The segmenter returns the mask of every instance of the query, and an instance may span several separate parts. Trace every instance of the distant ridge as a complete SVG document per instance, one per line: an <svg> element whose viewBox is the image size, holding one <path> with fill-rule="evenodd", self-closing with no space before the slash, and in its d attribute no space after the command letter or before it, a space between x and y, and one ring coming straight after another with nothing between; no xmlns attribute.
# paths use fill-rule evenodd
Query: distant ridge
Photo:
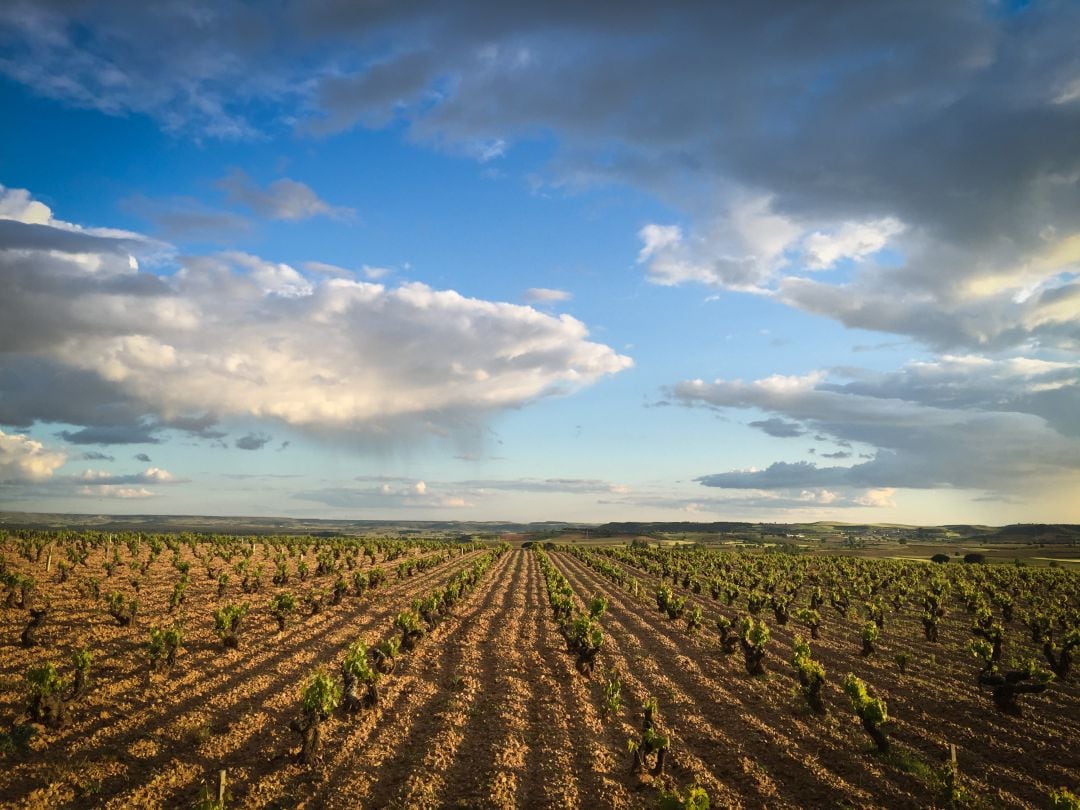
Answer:
<svg viewBox="0 0 1080 810"><path fill-rule="evenodd" d="M504 521L449 521L293 518L266 516L128 515L0 512L0 529L34 529L208 533L231 534L293 534L314 535L405 534L441 533L455 535L490 535L507 534L540 535L556 538L561 534L586 531L591 538L627 538L639 536L678 534L723 534L752 533L768 538L877 533L894 536L904 535L940 542L1080 544L1080 524L1014 524L1000 527L960 524L925 526L894 524L863 524L823 521L808 523L743 522L727 521L701 522L682 521L589 523L557 521L520 522Z"/></svg>
<svg viewBox="0 0 1080 810"><path fill-rule="evenodd" d="M398 534L433 533L464 534L490 534L536 532L552 532L588 525L551 521L532 523L518 523L502 521L422 521L400 520L354 520L244 516L146 515L73 514L16 512L0 512L0 528L15 529L63 529L72 530L217 533L222 534L284 534L319 535L391 533Z"/></svg>

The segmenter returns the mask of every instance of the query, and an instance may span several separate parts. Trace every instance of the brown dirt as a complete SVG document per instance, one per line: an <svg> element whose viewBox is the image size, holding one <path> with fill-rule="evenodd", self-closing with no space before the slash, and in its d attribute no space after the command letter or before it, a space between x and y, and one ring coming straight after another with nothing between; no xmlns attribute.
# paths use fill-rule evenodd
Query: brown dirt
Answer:
<svg viewBox="0 0 1080 810"><path fill-rule="evenodd" d="M751 758L776 777L781 796L814 797L828 803L924 807L937 804L941 796L921 781L873 755L838 683L848 671L864 679L887 703L893 723L890 736L906 753L936 769L942 766L949 743L956 744L964 783L972 793L1007 807L1043 807L1051 790L1076 784L1080 763L1080 749L1065 741L1080 739L1080 696L1076 675L1039 695L1024 696L1025 716L1019 720L995 713L987 695L973 685L977 667L967 650L970 618L956 605L943 622L938 644L925 643L914 610L888 613L876 656L860 656L859 621L841 619L830 607L822 607L821 639L810 642L815 659L822 661L827 673L826 699L831 714L822 721L802 712L790 661L794 634L810 635L793 621L784 627L774 623L771 611L762 611L772 633L767 656L769 673L765 681L746 676L740 652L722 656L715 634L708 630L690 639L681 621L671 621L657 611L651 595L659 580L638 569L623 566L645 586L650 596L636 599L568 554L554 555L576 588L600 590L613 598L613 620L628 605L650 656L676 663L667 673L677 678L676 669L692 675L705 688L718 690L712 701L746 709L737 713L741 729L730 712L715 727L733 730L741 743L756 739L762 742ZM719 614L736 620L736 610L676 586L673 590L704 609L707 628ZM1023 628L1017 623L1008 634L1016 655L1036 653L1025 644ZM893 658L900 650L914 657L907 675L900 676ZM830 782L849 798L821 792ZM696 698L698 707L708 705L705 698ZM798 759L806 768L792 767Z"/></svg>
<svg viewBox="0 0 1080 810"><path fill-rule="evenodd" d="M9 762L0 774L0 795L22 797L16 804L29 807L142 806L189 806L197 794L201 780L226 767L236 788L288 748L288 716L297 706L299 686L314 665L331 663L358 634L378 628L381 633L394 614L471 562L476 552L398 582L392 573L383 587L362 597L347 597L339 606L327 606L318 615L296 619L280 634L266 606L275 588L267 586L260 594L246 595L231 591L219 602L214 581L198 576L193 564L186 608L184 649L171 676L149 675L145 651L149 623L172 624L166 603L176 574L160 559L141 588L139 615L131 627L121 628L108 615L75 592L74 583L48 583L55 619L44 626L45 646L27 651L14 646L22 611L3 610L1 634L6 643L0 665L0 710L11 720L20 713L24 691L20 673L47 657L65 673L70 652L85 644L94 655L89 693L72 707L72 721L59 730L38 729L33 756ZM242 625L240 649L227 651L212 632L211 609L227 601L249 601L253 607ZM325 579L288 585L296 593L327 585ZM103 578L103 593L111 583Z"/></svg>
<svg viewBox="0 0 1080 810"><path fill-rule="evenodd" d="M122 629L96 604L76 593L75 581L87 572L101 577L103 593L118 587L130 593L127 568L106 580L100 550L64 585L5 551L9 568L33 571L54 609L42 630L43 647L25 650L18 643L28 612L0 607L0 721L4 728L23 713L25 669L48 658L69 674L70 652L86 644L94 654L91 688L62 730L39 729L30 755L0 755L0 804L5 807L191 807L204 783L213 785L221 767L229 773L230 808L654 807L659 783L632 773L627 741L640 736L641 706L650 696L659 700L659 729L672 740L665 786L703 785L714 808L943 807L940 791L925 778L873 753L838 684L846 672L855 672L886 700L895 723L889 735L909 760L940 768L947 742L958 744L964 784L988 806L1042 808L1051 789L1075 784L1080 767L1077 675L1040 695L1026 696L1024 719L1003 718L971 683L975 667L966 649L968 618L953 610L943 624L940 644L925 644L914 610L888 614L877 656L859 656L859 624L823 607L821 639L810 644L827 671L825 718L803 709L789 660L797 625L776 626L769 611L762 612L772 630L765 678L746 676L741 653L721 654L712 619L737 612L705 596L674 588L705 610L706 629L694 637L657 611L651 596L657 578L625 565L647 590L639 599L567 553L549 554L573 587L579 608L596 592L608 597L604 642L592 677L580 676L555 625L537 555L520 549L507 552L381 685L379 704L354 716L338 713L323 725L323 753L314 767L296 763L299 738L287 725L297 716L299 688L315 665L337 674L347 646L359 638L371 644L391 634L393 616L470 565L480 552L457 557L398 582L394 562L380 563L390 580L378 591L293 621L279 634L267 605L277 588L267 583L258 595L241 594L235 582L223 600L199 563L194 561L184 618L186 643L173 674L148 676L145 647L150 623L172 624L167 604L177 574L163 554L144 580L136 624ZM211 609L232 600L251 602L238 650L226 650L211 630ZM616 672L622 681L622 711L609 718L602 710L602 685ZM333 584L325 577L287 585L297 595ZM902 649L914 654L910 672L900 678L892 658Z"/></svg>

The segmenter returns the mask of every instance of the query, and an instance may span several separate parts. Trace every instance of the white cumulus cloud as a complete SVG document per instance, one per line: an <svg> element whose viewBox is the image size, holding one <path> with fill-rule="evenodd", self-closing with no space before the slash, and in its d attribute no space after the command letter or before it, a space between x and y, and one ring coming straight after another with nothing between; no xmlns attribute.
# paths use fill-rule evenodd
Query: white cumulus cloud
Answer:
<svg viewBox="0 0 1080 810"><path fill-rule="evenodd" d="M154 431L171 426L210 437L216 419L232 416L279 421L320 434L332 432L389 441L404 435L437 434L472 426L497 410L520 407L540 397L568 393L632 366L631 359L589 339L585 324L567 315L555 316L527 306L483 300L413 282L397 287L322 274L310 278L290 265L236 252L179 258L179 268L169 278L138 269L126 257L145 246L137 235L72 230L51 224L44 225L9 222L10 238L0 241L0 283L12 293L0 298L0 381L7 371L22 384L18 392L0 394L0 419L16 425L58 420L61 402L64 421L87 428L70 435L70 441L152 441ZM82 396L75 398L64 388L77 379Z"/></svg>
<svg viewBox="0 0 1080 810"><path fill-rule="evenodd" d="M812 269L827 269L844 259L861 260L881 250L888 244L890 239L904 230L903 224L895 218L889 217L868 222L846 222L831 231L815 231L805 238L804 245L807 266Z"/></svg>
<svg viewBox="0 0 1080 810"><path fill-rule="evenodd" d="M24 436L6 433L0 430L0 483L15 483L44 481L52 477L55 471L65 463L67 457L64 453L47 449L42 443Z"/></svg>
<svg viewBox="0 0 1080 810"><path fill-rule="evenodd" d="M894 498L896 492L895 488L880 488L867 490L863 495L856 498L856 502L864 506L882 508L880 507L893 508L896 506Z"/></svg>

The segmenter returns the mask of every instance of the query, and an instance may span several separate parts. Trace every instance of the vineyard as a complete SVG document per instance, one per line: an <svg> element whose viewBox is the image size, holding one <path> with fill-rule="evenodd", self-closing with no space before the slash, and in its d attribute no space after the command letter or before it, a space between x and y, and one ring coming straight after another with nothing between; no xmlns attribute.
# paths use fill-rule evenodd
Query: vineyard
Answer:
<svg viewBox="0 0 1080 810"><path fill-rule="evenodd" d="M1077 807L1080 770L1080 574L1060 568L821 557L644 545L514 547L504 544L382 539L25 532L8 535L0 547L0 796L12 807L314 808L319 807Z"/></svg>

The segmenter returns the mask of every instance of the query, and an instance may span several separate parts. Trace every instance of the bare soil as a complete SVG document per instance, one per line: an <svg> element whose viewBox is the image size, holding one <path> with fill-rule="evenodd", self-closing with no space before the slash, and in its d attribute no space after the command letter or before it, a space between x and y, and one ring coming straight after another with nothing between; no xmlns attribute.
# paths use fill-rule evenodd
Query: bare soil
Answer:
<svg viewBox="0 0 1080 810"><path fill-rule="evenodd" d="M704 786L714 808L945 807L938 783L925 771L941 769L949 743L958 745L960 771L973 806L1039 808L1054 788L1078 788L1080 724L1078 675L1026 700L1024 718L1004 717L974 685L975 665L966 648L968 633L960 617L943 621L940 643L926 644L914 613L889 614L875 656L860 656L859 625L826 616L812 653L827 669L825 717L805 710L789 660L797 624L773 624L765 677L747 676L740 653L722 654L713 619L736 614L705 596L675 588L705 610L706 628L695 635L657 611L649 595L657 579L627 566L647 589L637 598L565 552L549 555L571 585L580 608L595 593L608 597L602 650L591 678L579 674L553 619L537 555L521 549L506 552L379 686L379 702L354 716L338 712L323 725L323 753L312 767L298 764L299 736L288 727L298 713L300 688L316 665L336 675L349 645L360 638L370 645L393 634L393 616L446 583L484 552L448 556L427 571L397 580L393 563L376 562L391 576L380 589L293 619L281 633L268 607L275 586L249 596L233 584L223 598L198 563L193 564L186 604L176 613L167 606L177 574L165 559L156 561L141 586L138 618L130 627L119 627L99 603L78 593L76 576L61 584L43 566L5 555L9 569L32 572L51 611L40 632L42 645L26 650L19 641L29 615L25 608L0 608L0 731L25 718L27 688L22 673L48 659L69 675L71 652L86 646L93 654L90 685L61 729L38 726L28 754L0 754L0 805L21 808L193 808L204 784L216 794L217 773L226 768L230 808L474 808L655 808L660 790ZM873 751L838 684L848 671L859 675L888 703L897 755L884 758ZM660 731L670 739L671 753L662 779L633 774L627 742L640 734L642 705L656 697ZM172 673L151 674L145 653L149 627L183 621L185 644ZM212 609L232 600L251 603L236 650L226 649L212 630ZM103 593L127 583L126 571L106 579L100 550L84 566L101 579ZM611 716L604 711L603 684L618 677L623 707ZM297 595L332 585L325 577L287 585ZM901 677L893 658L901 650L913 655L909 672Z"/></svg>

